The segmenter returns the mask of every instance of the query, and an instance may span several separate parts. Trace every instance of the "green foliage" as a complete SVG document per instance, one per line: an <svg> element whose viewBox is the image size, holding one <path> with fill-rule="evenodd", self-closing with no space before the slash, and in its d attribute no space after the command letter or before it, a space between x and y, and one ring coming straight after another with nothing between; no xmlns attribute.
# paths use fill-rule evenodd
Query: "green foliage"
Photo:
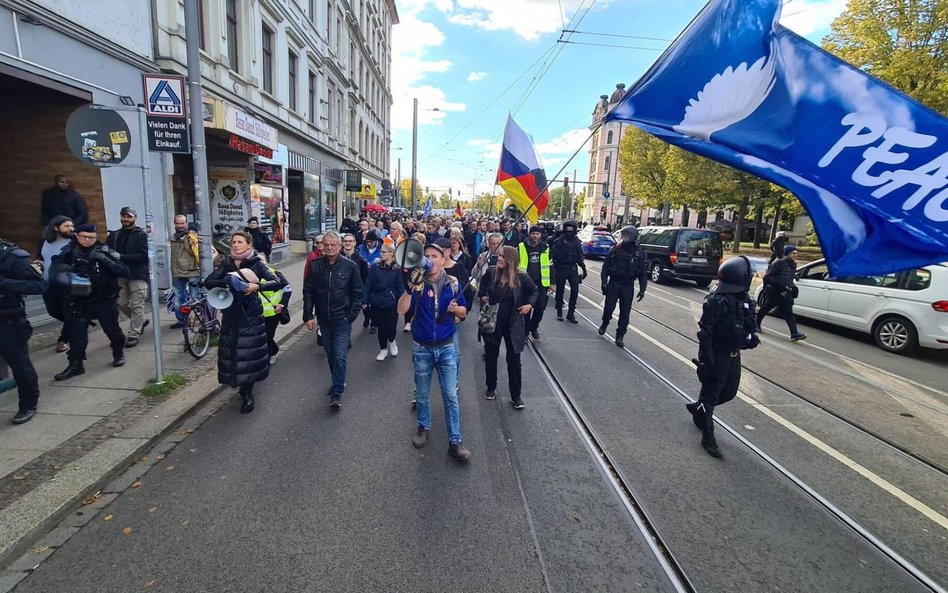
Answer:
<svg viewBox="0 0 948 593"><path fill-rule="evenodd" d="M154 397L166 395L177 390L188 383L188 380L182 375L175 373L169 373L164 375L162 384L158 384L151 380L148 385L138 391L143 395L147 397Z"/></svg>
<svg viewBox="0 0 948 593"><path fill-rule="evenodd" d="M850 0L846 10L832 22L830 34L823 39L823 48L853 65L886 82L943 115L948 114L948 0Z"/></svg>

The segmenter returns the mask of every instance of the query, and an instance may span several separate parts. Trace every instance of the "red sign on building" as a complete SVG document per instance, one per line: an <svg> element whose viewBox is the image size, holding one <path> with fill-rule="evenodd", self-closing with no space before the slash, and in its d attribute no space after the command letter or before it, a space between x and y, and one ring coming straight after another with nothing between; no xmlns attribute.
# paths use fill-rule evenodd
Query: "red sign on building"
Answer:
<svg viewBox="0 0 948 593"><path fill-rule="evenodd" d="M273 156L273 151L269 148L254 143L232 134L229 139L229 146L233 149L242 152L271 159Z"/></svg>

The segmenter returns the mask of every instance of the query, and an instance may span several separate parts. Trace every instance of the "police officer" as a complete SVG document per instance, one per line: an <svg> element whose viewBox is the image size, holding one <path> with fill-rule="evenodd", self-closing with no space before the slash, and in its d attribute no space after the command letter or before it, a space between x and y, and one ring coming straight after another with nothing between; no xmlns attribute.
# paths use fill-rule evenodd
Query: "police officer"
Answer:
<svg viewBox="0 0 948 593"><path fill-rule="evenodd" d="M519 270L523 271L531 278L538 288L537 297L531 312L526 320L526 328L533 340L539 340L538 328L543 316L548 300L548 292L553 287L554 274L550 259L550 250L546 242L542 239L544 227L537 225L532 225L525 241L518 244L519 258Z"/></svg>
<svg viewBox="0 0 948 593"><path fill-rule="evenodd" d="M698 402L686 404L696 426L702 430L702 445L713 457L723 457L714 437L713 412L714 408L731 400L736 396L741 376L740 350L754 348L760 343L756 333L755 311L748 295L752 277L752 269L748 259L744 255L729 259L719 267L717 287L705 299L697 336L699 343L698 359L694 360L697 365L698 377L702 384Z"/></svg>
<svg viewBox="0 0 948 593"><path fill-rule="evenodd" d="M639 232L635 226L625 226L620 233L621 242L613 247L604 262L601 274L601 289L606 298L602 318L602 323L599 328L599 335L605 334L617 302L619 306L619 316L616 331L615 342L618 347L624 347L624 336L627 330L634 291L634 283L637 278L639 285L638 302L643 299L647 285L647 263L644 249L637 243Z"/></svg>
<svg viewBox="0 0 948 593"><path fill-rule="evenodd" d="M555 302L557 319L563 321L563 295L565 284L569 282L570 294L566 320L574 324L578 322L575 317L575 310L579 292L579 282L587 277L587 270L585 265L581 242L576 235L578 227L574 220L568 220L563 224L562 235L551 245L551 258L555 268L556 284ZM577 271L578 266L582 271L581 280Z"/></svg>
<svg viewBox="0 0 948 593"><path fill-rule="evenodd" d="M88 340L88 329L93 319L98 321L111 344L114 367L122 367L125 363L123 351L126 338L119 325L117 300L119 293L118 278L127 276L129 269L121 260L121 256L97 240L97 226L87 223L76 227L74 240L58 255L53 257L50 275L52 289L66 292L68 300L66 315L68 320L69 364L64 371L54 376L57 381L65 380L85 373L84 363Z"/></svg>
<svg viewBox="0 0 948 593"><path fill-rule="evenodd" d="M23 295L44 293L47 285L40 270L31 264L28 252L12 243L0 238L0 333L3 337L0 341L0 355L10 368L18 387L19 403L18 412L12 419L13 424L22 424L31 420L35 413L39 394L38 376L29 358L28 342L32 334L32 327L27 319Z"/></svg>

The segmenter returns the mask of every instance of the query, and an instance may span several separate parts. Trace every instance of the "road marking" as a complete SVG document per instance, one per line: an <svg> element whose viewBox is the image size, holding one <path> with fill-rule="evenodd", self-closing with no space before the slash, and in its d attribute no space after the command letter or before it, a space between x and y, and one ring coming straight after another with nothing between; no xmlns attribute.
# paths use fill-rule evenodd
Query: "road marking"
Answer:
<svg viewBox="0 0 948 593"><path fill-rule="evenodd" d="M743 400L795 434L842 464L865 478L884 491L890 494L948 531L948 518L940 514L929 506L910 495L872 471L851 459L841 452L807 432L790 421L778 414L743 391L738 391L738 396ZM675 359L689 367L693 366L692 362L674 350L638 329L630 325L628 328L670 355ZM601 311L602 307L581 293L578 296Z"/></svg>

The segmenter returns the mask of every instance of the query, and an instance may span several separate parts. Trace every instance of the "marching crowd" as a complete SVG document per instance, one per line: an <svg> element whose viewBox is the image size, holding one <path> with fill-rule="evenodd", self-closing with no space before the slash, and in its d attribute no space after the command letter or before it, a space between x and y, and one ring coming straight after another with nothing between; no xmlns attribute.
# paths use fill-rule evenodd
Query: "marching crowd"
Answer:
<svg viewBox="0 0 948 593"><path fill-rule="evenodd" d="M557 319L575 324L579 284L588 276L576 222L566 220L559 229L475 215L457 221L435 217L419 220L388 215L376 220L364 214L359 220L347 219L340 228L316 237L303 271L303 322L325 350L330 373L329 407L341 409L353 325L362 314L363 324L378 340L377 362L399 355L396 336L401 319L402 331L411 333L417 430L412 445L425 447L431 426L430 387L437 370L452 457L465 462L472 456L462 441L458 397L462 327L477 304L476 329L485 367L484 397L497 398L499 352L504 345L509 397L513 408L523 410L520 356L528 339L540 340L540 326L551 294ZM18 384L20 401L14 424L28 422L35 413L39 394L38 379L29 359L27 343L33 331L25 314L23 295L42 294L49 314L64 322L55 351L67 353L68 367L53 378L60 382L84 373L89 326L98 321L109 340L114 367L125 365L124 349L135 347L149 322L144 313L148 276L147 240L133 207L121 208L121 226L100 243L97 226L86 221L85 205L63 177L56 177L57 185L44 196L42 215L46 227L34 261L27 251L0 238L0 330L14 339L0 339L0 354L10 367ZM266 378L279 353L274 337L278 323L289 323L290 282L267 262L272 245L255 218L230 237L230 253L216 257L214 271L201 281L198 236L182 214L174 217L170 257L172 287L179 305L200 294L200 287L226 289L235 297L222 313L218 357L219 383L240 389L242 414L255 410L254 385ZM706 298L699 328L698 376L702 383L700 398L687 409L702 432L702 444L713 456L722 456L713 436L713 408L735 397L740 379L740 350L757 346L761 318L774 307L782 307L794 340L806 338L796 328L792 313L795 248L787 245L764 279L771 300L758 313L748 295L752 271L745 256L732 258L720 266L718 287ZM616 306L620 309L614 342L621 348L634 296L641 300L646 292L648 266L634 226L627 226L603 263L600 282L605 301L599 335L605 335ZM181 328L186 319L177 308L174 328ZM129 318L127 334L119 322L120 310Z"/></svg>

